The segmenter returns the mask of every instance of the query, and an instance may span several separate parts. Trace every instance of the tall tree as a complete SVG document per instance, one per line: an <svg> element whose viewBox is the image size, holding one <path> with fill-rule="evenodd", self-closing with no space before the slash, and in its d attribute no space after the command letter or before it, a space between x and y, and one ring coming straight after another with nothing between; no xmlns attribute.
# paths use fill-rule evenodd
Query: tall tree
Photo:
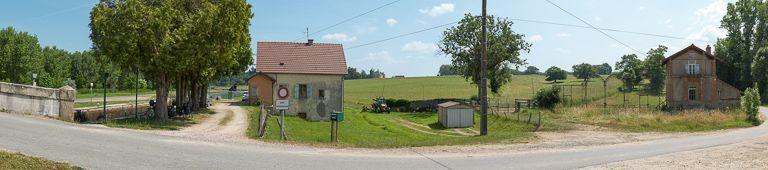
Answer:
<svg viewBox="0 0 768 170"><path fill-rule="evenodd" d="M457 71L456 71L457 69L451 65L441 65L439 69L439 73L437 73L441 76L454 75L459 75L461 74Z"/></svg>
<svg viewBox="0 0 768 170"><path fill-rule="evenodd" d="M741 89L751 86L754 80L752 76L750 67L752 66L753 58L757 52L761 47L765 47L768 42L768 12L767 8L768 3L761 0L740 0L736 2L728 4L726 13L721 21L721 26L727 33L726 37L718 40L715 49L717 56L721 58L721 63L718 67L718 74L724 81Z"/></svg>
<svg viewBox="0 0 768 170"><path fill-rule="evenodd" d="M68 51L62 50L55 47L46 47L42 49L41 56L43 61L42 66L43 66L42 70L38 76L38 81L40 86L54 88L58 88L64 86L65 82L69 80L71 68L71 64Z"/></svg>
<svg viewBox="0 0 768 170"><path fill-rule="evenodd" d="M753 74L754 80L760 95L763 103L768 102L768 47L764 47L759 50L754 58L753 64L751 68Z"/></svg>
<svg viewBox="0 0 768 170"><path fill-rule="evenodd" d="M0 81L24 84L32 84L33 79L31 74L40 74L42 70L41 59L39 56L41 51L38 41L36 37L26 32L17 31L11 27L0 30L0 69Z"/></svg>
<svg viewBox="0 0 768 170"><path fill-rule="evenodd" d="M231 75L245 70L252 62L248 28L252 15L249 5L243 0L221 0L217 1L209 0L166 0L162 1L146 0L125 0L121 1L101 1L91 10L91 38L93 42L95 51L102 60L107 60L126 70L134 70L138 68L144 75L150 77L154 83L157 101L156 112L161 119L168 118L167 107L168 90L173 79L185 81L175 83L197 85L204 84L203 87L176 89L180 91L197 92L198 96L192 96L193 99L202 99L200 92L204 90L207 81L217 76ZM198 101L192 104L202 103Z"/></svg>
<svg viewBox="0 0 768 170"><path fill-rule="evenodd" d="M581 64L580 64L572 66L574 76L579 79L583 79L585 83L586 81L587 83L590 78L598 77L598 75L596 72L595 68L591 65L587 63L583 63Z"/></svg>
<svg viewBox="0 0 768 170"><path fill-rule="evenodd" d="M635 54L631 54L622 56L620 61L616 63L615 67L618 72L617 76L622 82L624 86L623 89L625 91L629 91L633 90L635 86L639 84L642 80L641 67L641 62Z"/></svg>
<svg viewBox="0 0 768 170"><path fill-rule="evenodd" d="M612 73L613 69L610 64L606 63L602 63L604 64L597 65L593 65L594 69L595 67L596 74L601 75L610 75Z"/></svg>
<svg viewBox="0 0 768 170"><path fill-rule="evenodd" d="M523 74L527 75L536 74L540 74L540 69L534 66L528 66L527 65L526 70L524 70Z"/></svg>
<svg viewBox="0 0 768 170"><path fill-rule="evenodd" d="M649 84L645 88L651 92L658 94L662 92L666 78L665 67L663 66L663 62L665 58L664 54L667 52L667 47L660 44L657 48L651 49L647 52L647 57L643 63L643 77L649 80Z"/></svg>
<svg viewBox="0 0 768 170"><path fill-rule="evenodd" d="M519 58L521 52L528 52L531 44L524 41L523 35L515 33L512 29L513 23L505 18L498 18L490 15L487 19L487 31L488 63L487 68L481 68L489 70L487 76L490 80L491 92L497 93L501 86L509 81L511 75L504 69L509 69L509 65L521 65L525 63L525 60ZM464 17L456 26L450 28L443 32L443 37L439 45L442 53L446 54L452 58L452 65L460 71L466 79L471 79L474 84L479 84L480 80L480 61L479 57L483 48L482 42L480 41L482 16L474 16L468 13Z"/></svg>
<svg viewBox="0 0 768 170"><path fill-rule="evenodd" d="M566 80L568 75L566 71L559 68L560 67L552 66L545 71L546 81L553 81L553 83L557 83L558 80Z"/></svg>

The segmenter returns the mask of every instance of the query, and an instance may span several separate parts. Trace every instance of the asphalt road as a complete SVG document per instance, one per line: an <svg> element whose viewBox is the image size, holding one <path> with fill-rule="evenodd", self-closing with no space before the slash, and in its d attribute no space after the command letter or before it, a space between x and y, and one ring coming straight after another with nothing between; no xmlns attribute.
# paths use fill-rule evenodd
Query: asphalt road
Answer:
<svg viewBox="0 0 768 170"><path fill-rule="evenodd" d="M570 169L678 152L729 144L768 135L768 125L709 135L668 139L594 147L589 149L539 152L529 153L511 153L507 155L482 156L424 155L417 153L410 155L379 155L375 154L355 155L317 150L305 147L291 147L260 143L228 143L199 141L188 138L164 136L149 133L72 124L58 121L5 114L0 114L0 148L20 152L27 155L39 156L54 160L69 162L75 165L90 169L402 169ZM767 110L761 107L761 113L766 114Z"/></svg>

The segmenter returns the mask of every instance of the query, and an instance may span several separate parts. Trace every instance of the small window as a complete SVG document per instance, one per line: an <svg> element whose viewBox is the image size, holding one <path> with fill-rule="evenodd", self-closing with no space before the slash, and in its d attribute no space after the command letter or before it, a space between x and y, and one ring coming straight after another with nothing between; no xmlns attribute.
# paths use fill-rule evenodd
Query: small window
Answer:
<svg viewBox="0 0 768 170"><path fill-rule="evenodd" d="M326 91L324 90L318 90L318 99L321 100L325 100L326 98L326 93L325 95Z"/></svg>
<svg viewBox="0 0 768 170"><path fill-rule="evenodd" d="M700 74L700 65L698 64L687 64L686 67L686 71L689 75Z"/></svg>
<svg viewBox="0 0 768 170"><path fill-rule="evenodd" d="M696 90L697 90L696 87L689 87L688 91L688 95L689 99L690 100L694 101L697 100L696 93L697 95Z"/></svg>
<svg viewBox="0 0 768 170"><path fill-rule="evenodd" d="M307 85L305 84L300 84L299 87L299 94L298 94L300 99L306 99L307 97Z"/></svg>

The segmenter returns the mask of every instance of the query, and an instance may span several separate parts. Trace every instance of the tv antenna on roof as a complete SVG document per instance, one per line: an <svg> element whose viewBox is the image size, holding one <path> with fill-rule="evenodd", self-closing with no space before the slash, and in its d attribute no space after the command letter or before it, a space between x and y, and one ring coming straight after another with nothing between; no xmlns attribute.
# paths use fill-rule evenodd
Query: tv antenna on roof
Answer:
<svg viewBox="0 0 768 170"><path fill-rule="evenodd" d="M310 34L309 29L310 28L306 27L306 31L302 33L305 33L307 41L308 39L309 41L309 32Z"/></svg>

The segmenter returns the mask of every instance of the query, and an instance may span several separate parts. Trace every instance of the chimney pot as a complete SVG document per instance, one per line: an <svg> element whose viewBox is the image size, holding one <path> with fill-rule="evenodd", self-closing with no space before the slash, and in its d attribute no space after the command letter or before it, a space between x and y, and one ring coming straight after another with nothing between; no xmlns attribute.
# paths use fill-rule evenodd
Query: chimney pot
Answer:
<svg viewBox="0 0 768 170"><path fill-rule="evenodd" d="M710 45L707 45L706 48L706 53L710 55L712 55L712 50Z"/></svg>
<svg viewBox="0 0 768 170"><path fill-rule="evenodd" d="M313 45L313 41L315 40L312 39L308 39L308 40L306 44L308 46L312 46Z"/></svg>

